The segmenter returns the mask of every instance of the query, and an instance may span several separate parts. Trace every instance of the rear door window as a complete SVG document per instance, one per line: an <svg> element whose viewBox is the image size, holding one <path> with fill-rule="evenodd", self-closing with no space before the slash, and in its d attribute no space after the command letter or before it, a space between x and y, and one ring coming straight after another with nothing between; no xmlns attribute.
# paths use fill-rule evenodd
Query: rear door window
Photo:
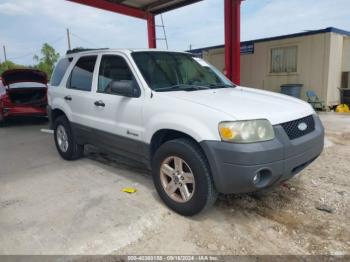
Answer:
<svg viewBox="0 0 350 262"><path fill-rule="evenodd" d="M52 86L56 86L60 85L61 82L64 75L72 60L72 58L64 58L60 60L56 66L52 76L51 79L50 83Z"/></svg>
<svg viewBox="0 0 350 262"><path fill-rule="evenodd" d="M97 56L86 56L79 58L79 59L73 69L67 83L67 88L79 90L84 91L91 91L94 70L97 58Z"/></svg>

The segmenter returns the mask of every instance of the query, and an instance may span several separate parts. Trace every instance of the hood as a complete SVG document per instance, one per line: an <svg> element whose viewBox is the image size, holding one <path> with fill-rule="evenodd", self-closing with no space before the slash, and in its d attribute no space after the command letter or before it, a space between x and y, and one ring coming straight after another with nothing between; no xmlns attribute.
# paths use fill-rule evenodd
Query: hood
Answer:
<svg viewBox="0 0 350 262"><path fill-rule="evenodd" d="M272 125L278 124L298 119L315 113L309 104L299 99L276 93L251 88L237 87L235 88L218 89L195 91L177 91L162 93L165 95L173 97L202 105L227 114L234 119L222 119L222 121L237 120L264 119L269 120Z"/></svg>
<svg viewBox="0 0 350 262"><path fill-rule="evenodd" d="M6 85L23 82L32 82L46 84L48 82L46 73L39 70L33 69L11 69L13 70L8 70L6 71L1 75L3 84Z"/></svg>

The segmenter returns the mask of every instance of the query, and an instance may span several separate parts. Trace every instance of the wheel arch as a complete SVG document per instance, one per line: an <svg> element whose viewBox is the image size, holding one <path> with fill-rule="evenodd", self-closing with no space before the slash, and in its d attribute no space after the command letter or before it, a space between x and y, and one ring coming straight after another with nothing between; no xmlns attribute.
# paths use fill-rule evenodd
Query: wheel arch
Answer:
<svg viewBox="0 0 350 262"><path fill-rule="evenodd" d="M151 139L149 151L151 161L152 160L155 153L160 146L166 142L180 138L185 138L190 140L194 142L198 145L205 157L206 157L205 153L200 144L195 138L188 134L174 129L160 129L154 133Z"/></svg>
<svg viewBox="0 0 350 262"><path fill-rule="evenodd" d="M66 114L63 110L59 108L54 108L56 109L52 109L51 112L51 119L52 123L54 123L56 119L60 116L62 116L62 115L67 117L68 118Z"/></svg>

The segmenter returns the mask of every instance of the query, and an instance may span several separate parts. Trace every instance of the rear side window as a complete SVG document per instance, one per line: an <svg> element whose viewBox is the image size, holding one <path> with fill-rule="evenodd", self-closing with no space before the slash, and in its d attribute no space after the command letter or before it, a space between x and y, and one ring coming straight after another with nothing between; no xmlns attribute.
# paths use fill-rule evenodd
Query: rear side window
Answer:
<svg viewBox="0 0 350 262"><path fill-rule="evenodd" d="M113 81L133 81L133 75L130 69L125 60L121 57L114 55L104 55L101 60L99 72L98 83L98 92L103 93L112 93L110 89L110 83Z"/></svg>
<svg viewBox="0 0 350 262"><path fill-rule="evenodd" d="M60 60L56 66L52 76L51 79L50 84L53 86L58 86L60 83L72 59L70 58L64 58Z"/></svg>
<svg viewBox="0 0 350 262"><path fill-rule="evenodd" d="M97 58L97 56L85 56L87 57L82 57L78 60L71 73L69 80L67 84L67 88L85 91L91 91L92 82L93 78L93 73Z"/></svg>

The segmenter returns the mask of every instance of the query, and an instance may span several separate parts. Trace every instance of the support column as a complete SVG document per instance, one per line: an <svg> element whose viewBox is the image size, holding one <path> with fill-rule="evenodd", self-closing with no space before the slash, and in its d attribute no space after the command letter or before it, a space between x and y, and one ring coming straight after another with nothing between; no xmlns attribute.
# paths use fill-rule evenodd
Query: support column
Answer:
<svg viewBox="0 0 350 262"><path fill-rule="evenodd" d="M240 10L241 0L225 0L225 6L224 4L225 12L225 57L226 73L227 77L231 80L236 84L240 85Z"/></svg>
<svg viewBox="0 0 350 262"><path fill-rule="evenodd" d="M148 36L148 40L149 48L156 48L156 31L155 20L155 16L152 14L148 14L147 19Z"/></svg>

